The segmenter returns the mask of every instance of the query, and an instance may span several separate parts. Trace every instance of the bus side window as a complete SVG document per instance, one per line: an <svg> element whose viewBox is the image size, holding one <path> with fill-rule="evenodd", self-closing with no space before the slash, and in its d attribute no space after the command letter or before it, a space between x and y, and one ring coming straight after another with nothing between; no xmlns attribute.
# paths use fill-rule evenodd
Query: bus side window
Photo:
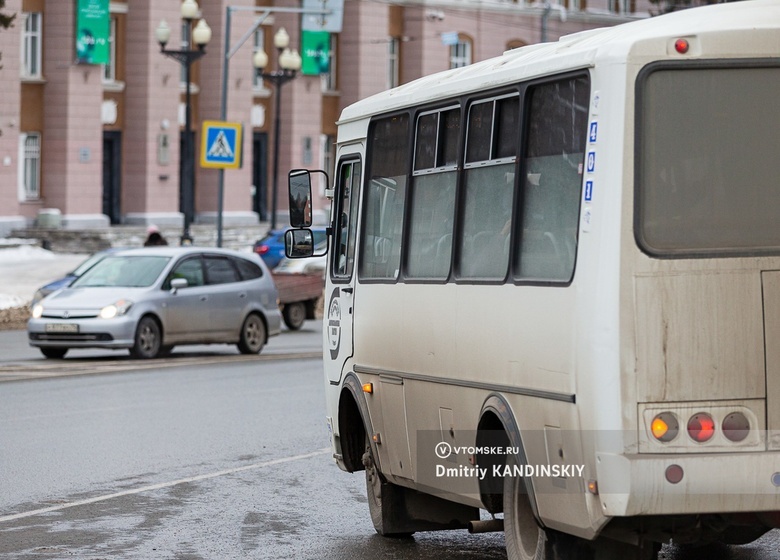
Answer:
<svg viewBox="0 0 780 560"><path fill-rule="evenodd" d="M530 93L530 98L526 152L523 164L526 180L521 184L523 189L522 227L518 256L518 280L550 282L568 282L573 274L576 252L576 238L587 125L587 111L589 95L589 84L586 77L577 77L534 87Z"/></svg>
<svg viewBox="0 0 780 560"><path fill-rule="evenodd" d="M370 178L365 185L367 190L364 202L359 276L361 279L393 281L398 277L399 270L409 156L409 115L402 114L373 121L370 127L367 151L369 159L367 173Z"/></svg>
<svg viewBox="0 0 780 560"><path fill-rule="evenodd" d="M336 234L335 253L333 257L333 277L350 279L354 268L355 249L357 230L357 219L359 184L361 172L361 165L359 161L349 161L341 164L339 174L339 182L337 186L339 199L338 204L339 212L336 227Z"/></svg>

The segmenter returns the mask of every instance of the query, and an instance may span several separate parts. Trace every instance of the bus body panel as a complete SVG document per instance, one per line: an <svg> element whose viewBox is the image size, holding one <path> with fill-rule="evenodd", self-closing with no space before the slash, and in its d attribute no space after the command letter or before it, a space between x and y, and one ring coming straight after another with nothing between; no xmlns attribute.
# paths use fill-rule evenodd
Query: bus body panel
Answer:
<svg viewBox="0 0 780 560"><path fill-rule="evenodd" d="M654 61L683 58L674 49L675 38L686 37L693 48L687 60L777 57L780 52L780 5L761 1L720 7L718 22L680 12L662 31L651 21L576 35L552 45L539 45L469 68L425 78L347 107L339 123L339 143L366 139L371 118L463 94L560 72L588 68L591 88L587 122L598 124L598 138L585 149L596 154L596 170L583 173L583 181L594 181L592 199L581 201L576 267L571 283L564 286L455 282L353 281L354 353L333 360L325 347L328 420L338 461L341 432L353 429L338 422L344 375L355 374L374 391L365 395L368 413L366 430L382 442L377 445L379 469L391 482L479 507L479 484L473 480L461 487L430 479L424 459L432 432L453 445L473 446L482 408L491 395L502 394L523 434L529 464L577 463L585 469L578 478L535 477L532 483L540 520L545 526L593 539L613 517L780 511L780 495L772 482L780 456L780 261L778 256L718 258L654 258L638 248L634 233L635 88L641 70ZM687 418L699 411L709 411L719 422L734 409L748 417L755 432L741 444L727 441L720 430L713 440L698 445L684 439ZM649 426L657 412L670 410L682 417L681 439L665 447L653 438ZM685 476L676 485L664 478L671 463L682 467ZM725 20L739 30L719 31ZM341 286L328 279L326 294ZM598 493L589 492L586 484L597 481Z"/></svg>

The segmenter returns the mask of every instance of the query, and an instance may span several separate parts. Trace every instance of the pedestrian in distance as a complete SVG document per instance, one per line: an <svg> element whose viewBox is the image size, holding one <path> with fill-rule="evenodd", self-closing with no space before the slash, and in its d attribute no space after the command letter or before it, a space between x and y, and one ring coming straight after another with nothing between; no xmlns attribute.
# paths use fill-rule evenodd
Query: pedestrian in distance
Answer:
<svg viewBox="0 0 780 560"><path fill-rule="evenodd" d="M147 230L147 237L144 243L144 247L153 246L167 246L168 244L166 240L160 232L158 227L154 225L150 225Z"/></svg>

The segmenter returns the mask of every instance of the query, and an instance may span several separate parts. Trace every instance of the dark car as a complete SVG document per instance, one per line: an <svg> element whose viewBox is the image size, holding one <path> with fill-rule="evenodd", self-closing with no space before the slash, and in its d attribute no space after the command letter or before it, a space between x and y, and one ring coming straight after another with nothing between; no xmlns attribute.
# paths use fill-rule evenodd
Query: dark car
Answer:
<svg viewBox="0 0 780 560"><path fill-rule="evenodd" d="M276 267L285 256L285 249L284 238L286 229L271 230L261 239L256 242L253 249L255 253L261 257L268 267L272 269ZM312 227L315 245L326 239L326 231L325 227Z"/></svg>

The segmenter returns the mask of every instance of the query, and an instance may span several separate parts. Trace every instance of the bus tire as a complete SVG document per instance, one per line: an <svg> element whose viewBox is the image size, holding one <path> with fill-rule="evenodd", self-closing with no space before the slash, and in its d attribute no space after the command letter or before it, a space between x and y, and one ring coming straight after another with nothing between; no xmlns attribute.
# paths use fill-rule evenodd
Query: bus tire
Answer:
<svg viewBox="0 0 780 560"><path fill-rule="evenodd" d="M390 528L391 521L387 519L389 511L394 504L401 502L398 495L401 491L396 485L383 481L375 463L369 442L366 440L366 449L362 459L365 469L367 496L372 522L377 533L383 536L393 538L402 538L411 536L415 531L403 532L397 532ZM402 512L393 511L390 516L404 515Z"/></svg>
<svg viewBox="0 0 780 560"><path fill-rule="evenodd" d="M304 302L292 302L294 303L285 304L282 313L283 319L286 326L291 330L299 330L304 324L306 317L306 307Z"/></svg>
<svg viewBox="0 0 780 560"><path fill-rule="evenodd" d="M508 560L589 560L593 558L584 541L575 537L541 527L535 518L528 495L521 477L507 476L504 480L504 492L503 503L505 539ZM508 456L506 465L513 467L517 464L515 456Z"/></svg>

